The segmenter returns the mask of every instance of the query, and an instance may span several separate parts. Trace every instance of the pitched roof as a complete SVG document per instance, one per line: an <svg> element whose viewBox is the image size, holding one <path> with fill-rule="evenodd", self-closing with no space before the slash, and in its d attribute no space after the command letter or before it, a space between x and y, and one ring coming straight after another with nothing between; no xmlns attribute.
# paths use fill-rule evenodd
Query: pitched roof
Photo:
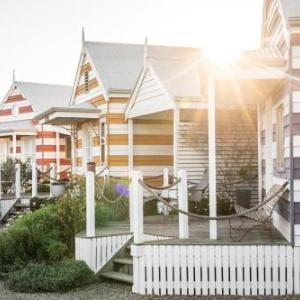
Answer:
<svg viewBox="0 0 300 300"><path fill-rule="evenodd" d="M300 18L300 0L280 0L281 5L284 17L287 23L288 23L289 19L292 18Z"/></svg>
<svg viewBox="0 0 300 300"><path fill-rule="evenodd" d="M270 59L283 58L283 57L279 49L276 47L268 46L270 47L264 47L256 49L244 50L240 53L244 56L250 57L253 58L261 59L265 58L266 59Z"/></svg>
<svg viewBox="0 0 300 300"><path fill-rule="evenodd" d="M17 121L5 122L1 123L0 130L0 134L18 131L36 131L36 127L33 125L32 120L19 120L21 121Z"/></svg>
<svg viewBox="0 0 300 300"><path fill-rule="evenodd" d="M201 84L202 80L200 75L201 73L199 61L197 58L178 59L162 58L156 58L150 57L148 61L151 66L165 88L172 97L201 97Z"/></svg>
<svg viewBox="0 0 300 300"><path fill-rule="evenodd" d="M36 113L40 113L44 111L50 107L61 107L68 106L71 95L72 87L68 86L48 84L39 83L23 82L18 81L14 83L17 87L18 86L24 96L28 99Z"/></svg>
<svg viewBox="0 0 300 300"><path fill-rule="evenodd" d="M89 41L84 43L84 46L90 56L98 74L106 91L111 91L118 90L130 92L133 89L143 65L144 51L144 45L140 44L109 43L107 42L91 42ZM147 48L150 55L155 57L157 55L167 57L170 55L180 57L184 57L198 51L197 49L185 47L159 46L149 45Z"/></svg>

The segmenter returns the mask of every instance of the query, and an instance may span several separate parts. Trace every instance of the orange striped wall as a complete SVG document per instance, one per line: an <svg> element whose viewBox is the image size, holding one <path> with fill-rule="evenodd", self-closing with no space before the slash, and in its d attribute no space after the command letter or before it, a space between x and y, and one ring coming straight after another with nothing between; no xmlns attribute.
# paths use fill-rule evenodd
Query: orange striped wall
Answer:
<svg viewBox="0 0 300 300"><path fill-rule="evenodd" d="M10 109L3 109L1 110L0 111L0 116L8 116L12 114L12 110Z"/></svg>
<svg viewBox="0 0 300 300"><path fill-rule="evenodd" d="M33 112L33 109L31 105L27 105L29 106L25 106L19 107L19 113L22 113L20 114L25 113Z"/></svg>
<svg viewBox="0 0 300 300"><path fill-rule="evenodd" d="M21 94L17 94L19 95L12 95L7 97L6 103L10 103L17 102L24 100L25 100Z"/></svg>

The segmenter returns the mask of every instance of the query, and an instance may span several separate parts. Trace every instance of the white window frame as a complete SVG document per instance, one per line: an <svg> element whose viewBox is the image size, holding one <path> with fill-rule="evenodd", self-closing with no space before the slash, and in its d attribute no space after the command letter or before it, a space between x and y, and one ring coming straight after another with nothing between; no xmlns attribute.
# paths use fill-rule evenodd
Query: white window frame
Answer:
<svg viewBox="0 0 300 300"><path fill-rule="evenodd" d="M104 119L100 119L100 131L99 129L100 135L100 164L101 166L105 165L107 160L106 158L107 150L106 152L107 145L106 140L107 142L107 137L106 139L107 133L107 127L106 120Z"/></svg>

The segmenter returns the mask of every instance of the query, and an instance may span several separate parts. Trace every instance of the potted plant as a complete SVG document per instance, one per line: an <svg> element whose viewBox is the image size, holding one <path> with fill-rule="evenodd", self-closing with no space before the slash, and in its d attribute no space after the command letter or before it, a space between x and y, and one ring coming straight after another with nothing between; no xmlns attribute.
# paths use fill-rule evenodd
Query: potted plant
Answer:
<svg viewBox="0 0 300 300"><path fill-rule="evenodd" d="M239 175L243 182L246 183L248 182L248 188L246 187L239 188L236 190L236 194L237 204L245 208L250 208L251 204L252 188L251 190L250 182L252 178L252 172L253 168L254 167L249 164L246 165L241 167L239 171Z"/></svg>
<svg viewBox="0 0 300 300"><path fill-rule="evenodd" d="M65 191L65 181L59 180L58 181L52 182L50 186L50 192L52 197L56 198L63 194Z"/></svg>

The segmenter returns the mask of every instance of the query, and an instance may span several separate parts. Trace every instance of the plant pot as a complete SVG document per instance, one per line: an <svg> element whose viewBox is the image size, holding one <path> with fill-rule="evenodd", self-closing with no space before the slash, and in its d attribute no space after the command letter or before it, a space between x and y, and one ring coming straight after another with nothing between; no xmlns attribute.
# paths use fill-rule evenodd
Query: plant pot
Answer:
<svg viewBox="0 0 300 300"><path fill-rule="evenodd" d="M50 192L52 197L56 198L58 197L65 192L65 187L64 183L52 183L50 187Z"/></svg>
<svg viewBox="0 0 300 300"><path fill-rule="evenodd" d="M250 189L238 189L237 188L236 193L237 204L245 208L250 208L251 204L251 200L252 190Z"/></svg>

